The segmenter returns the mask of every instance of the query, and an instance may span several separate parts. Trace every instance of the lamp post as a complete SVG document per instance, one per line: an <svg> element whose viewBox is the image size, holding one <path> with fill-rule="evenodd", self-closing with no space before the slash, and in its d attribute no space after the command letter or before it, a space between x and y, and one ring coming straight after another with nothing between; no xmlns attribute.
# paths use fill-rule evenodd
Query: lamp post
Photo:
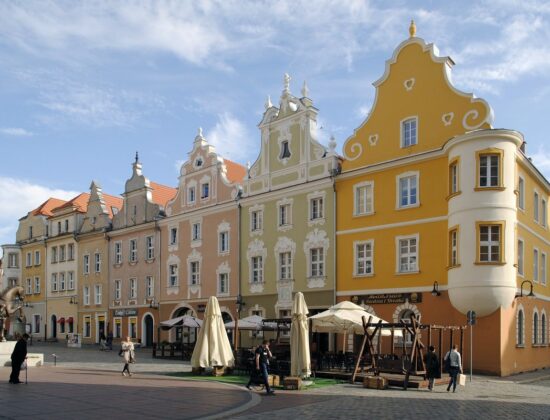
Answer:
<svg viewBox="0 0 550 420"><path fill-rule="evenodd" d="M154 309L159 309L159 303L154 301L156 300L153 297L151 300L150 298L149 304L149 308Z"/></svg>
<svg viewBox="0 0 550 420"><path fill-rule="evenodd" d="M439 290L439 286L437 281L434 281L433 286L433 288L431 292L432 296L440 296L441 294L441 292Z"/></svg>
<svg viewBox="0 0 550 420"><path fill-rule="evenodd" d="M520 291L518 295L518 293L516 293L515 298L520 298L524 297L533 298L535 297L535 295L533 291L533 283L529 280L525 280L521 283L520 287ZM529 284L529 294L525 295L523 293L523 287L525 283Z"/></svg>

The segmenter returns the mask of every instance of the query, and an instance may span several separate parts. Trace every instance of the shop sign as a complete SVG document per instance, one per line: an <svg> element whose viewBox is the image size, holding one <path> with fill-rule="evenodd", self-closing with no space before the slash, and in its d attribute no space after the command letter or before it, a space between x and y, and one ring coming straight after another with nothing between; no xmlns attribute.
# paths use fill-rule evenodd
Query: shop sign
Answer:
<svg viewBox="0 0 550 420"><path fill-rule="evenodd" d="M378 294L358 296L358 302L370 305L377 304L396 304L405 303L405 301L412 303L418 303L422 302L422 293L396 293Z"/></svg>
<svg viewBox="0 0 550 420"><path fill-rule="evenodd" d="M136 316L139 314L138 313L137 309L116 309L114 310L113 311L113 316L116 317L132 316Z"/></svg>

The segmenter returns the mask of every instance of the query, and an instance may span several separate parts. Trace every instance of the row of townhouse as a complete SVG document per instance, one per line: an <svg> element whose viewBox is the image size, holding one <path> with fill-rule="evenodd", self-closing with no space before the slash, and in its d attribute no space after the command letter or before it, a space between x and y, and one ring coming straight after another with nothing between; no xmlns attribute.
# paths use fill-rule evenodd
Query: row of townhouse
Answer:
<svg viewBox="0 0 550 420"><path fill-rule="evenodd" d="M465 325L467 311L475 311L478 319L473 331L474 369L503 375L550 366L549 330L550 294L547 277L550 240L547 214L550 185L525 154L525 139L518 131L492 128L492 110L486 101L460 91L451 84L450 72L454 62L417 36L412 24L409 37L396 48L381 78L375 82L376 97L368 117L343 144L343 158L336 153L334 139L325 147L317 141L317 113L305 84L299 97L290 92L290 79L286 74L278 108L268 98L260 125L260 149L258 159L247 169L218 155L199 130L181 170L177 189L149 182L137 157L121 198L105 195L95 182L90 192L65 203L52 198L21 220L16 245L4 245L4 277L15 284L20 278L28 295L26 313L33 335L57 338L70 331L82 332L85 341L97 342L101 331L111 331L117 339L128 334L146 346L163 339L180 339L157 330L160 321L187 314L202 317L208 296L218 296L225 321L256 314L269 318L289 318L294 292L303 291L311 315L341 300L352 300L385 320L406 322L413 313L427 323L442 325ZM344 343L323 333L316 341L319 350L357 350L353 335ZM469 334L464 336L464 349L469 348Z"/></svg>

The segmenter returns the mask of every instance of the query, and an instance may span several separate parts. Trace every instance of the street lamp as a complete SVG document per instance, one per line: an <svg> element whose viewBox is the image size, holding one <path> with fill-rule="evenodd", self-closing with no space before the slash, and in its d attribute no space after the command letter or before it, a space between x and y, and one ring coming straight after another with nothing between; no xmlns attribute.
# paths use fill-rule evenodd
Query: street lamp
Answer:
<svg viewBox="0 0 550 420"><path fill-rule="evenodd" d="M523 297L534 298L535 296L534 292L533 291L533 283L529 280L525 280L521 283L519 295L518 293L516 293L515 298L519 298ZM529 284L530 288L529 290L529 294L525 295L523 293L523 287L525 283Z"/></svg>
<svg viewBox="0 0 550 420"><path fill-rule="evenodd" d="M440 296L441 294L441 292L439 290L439 286L437 281L434 281L433 286L433 288L431 292L432 296Z"/></svg>
<svg viewBox="0 0 550 420"><path fill-rule="evenodd" d="M237 306L237 312L240 313L245 305L245 303L241 294L239 294L238 293L236 302Z"/></svg>
<svg viewBox="0 0 550 420"><path fill-rule="evenodd" d="M149 308L153 309L157 309L159 308L159 304L155 302L154 298L150 300L149 304Z"/></svg>

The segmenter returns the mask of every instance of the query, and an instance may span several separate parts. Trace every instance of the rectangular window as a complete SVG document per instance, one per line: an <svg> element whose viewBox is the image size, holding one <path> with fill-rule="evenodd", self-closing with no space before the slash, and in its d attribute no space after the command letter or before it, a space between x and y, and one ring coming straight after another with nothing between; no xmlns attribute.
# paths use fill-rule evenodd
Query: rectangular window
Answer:
<svg viewBox="0 0 550 420"><path fill-rule="evenodd" d="M412 118L402 122L402 147L408 147L417 144L417 118Z"/></svg>
<svg viewBox="0 0 550 420"><path fill-rule="evenodd" d="M200 280L200 263L197 261L192 261L190 264L190 283L191 285L195 285L199 284Z"/></svg>
<svg viewBox="0 0 550 420"><path fill-rule="evenodd" d="M152 260L154 257L154 238L153 236L150 236L146 237L146 246L147 260Z"/></svg>
<svg viewBox="0 0 550 420"><path fill-rule="evenodd" d="M169 244L172 245L176 245L177 243L177 228L172 228L170 229L170 233Z"/></svg>
<svg viewBox="0 0 550 420"><path fill-rule="evenodd" d="M65 223L65 227L64 231L67 232L69 231L69 220L65 220L64 225Z"/></svg>
<svg viewBox="0 0 550 420"><path fill-rule="evenodd" d="M51 260L52 263L57 263L57 247L52 247Z"/></svg>
<svg viewBox="0 0 550 420"><path fill-rule="evenodd" d="M252 257L251 261L252 267L252 283L262 283L263 281L263 257L261 256L255 256L257 257Z"/></svg>
<svg viewBox="0 0 550 420"><path fill-rule="evenodd" d="M67 257L69 261L75 260L74 259L74 244L69 244L68 247Z"/></svg>
<svg viewBox="0 0 550 420"><path fill-rule="evenodd" d="M70 271L67 273L68 281L68 290L73 290L75 289L74 278L74 272Z"/></svg>
<svg viewBox="0 0 550 420"><path fill-rule="evenodd" d="M101 272L101 254L99 253L95 253L94 257L95 263L95 272L97 273Z"/></svg>
<svg viewBox="0 0 550 420"><path fill-rule="evenodd" d="M547 226L547 202L545 199L541 199L541 224L544 228L545 227Z"/></svg>
<svg viewBox="0 0 550 420"><path fill-rule="evenodd" d="M517 254L518 252L517 259L517 267L518 275L524 276L524 244L523 240L518 240L517 249Z"/></svg>
<svg viewBox="0 0 550 420"><path fill-rule="evenodd" d="M91 318L87 316L87 317L84 318L84 327L83 336L87 338L90 338L91 336Z"/></svg>
<svg viewBox="0 0 550 420"><path fill-rule="evenodd" d="M66 256L65 252L66 248L65 245L61 245L59 248L59 261L61 262L66 260Z"/></svg>
<svg viewBox="0 0 550 420"><path fill-rule="evenodd" d="M129 243L129 261L132 262L136 262L137 260L137 241L136 239L132 239Z"/></svg>
<svg viewBox="0 0 550 420"><path fill-rule="evenodd" d="M40 294L41 289L40 284L40 279L39 277L35 277L34 280L34 293L36 294Z"/></svg>
<svg viewBox="0 0 550 420"><path fill-rule="evenodd" d="M310 271L311 277L324 277L324 248L310 248Z"/></svg>
<svg viewBox="0 0 550 420"><path fill-rule="evenodd" d="M355 246L355 276L369 275L373 273L373 241L366 241L368 242L356 243Z"/></svg>
<svg viewBox="0 0 550 420"><path fill-rule="evenodd" d="M201 199L207 199L209 196L209 183L205 183L201 184Z"/></svg>
<svg viewBox="0 0 550 420"><path fill-rule="evenodd" d="M136 278L132 278L130 279L129 298L132 299L136 299L137 297L137 280Z"/></svg>
<svg viewBox="0 0 550 420"><path fill-rule="evenodd" d="M279 267L280 271L279 274L279 278L280 280L284 280L291 279L292 271L292 267L291 252L283 252L279 254Z"/></svg>
<svg viewBox="0 0 550 420"><path fill-rule="evenodd" d="M169 287L173 287L178 286L178 266L175 264L173 264L169 266Z"/></svg>
<svg viewBox="0 0 550 420"><path fill-rule="evenodd" d="M539 223L539 194L536 192L534 192L534 204L533 202L534 218L535 222Z"/></svg>
<svg viewBox="0 0 550 420"><path fill-rule="evenodd" d="M90 256L88 255L84 255L83 258L83 274L89 274L89 270Z"/></svg>
<svg viewBox="0 0 550 420"><path fill-rule="evenodd" d="M57 224L57 232L59 236L62 232L62 225L61 221L58 221Z"/></svg>
<svg viewBox="0 0 550 420"><path fill-rule="evenodd" d="M42 317L38 314L34 314L33 317L33 333L37 334L40 333L40 317Z"/></svg>
<svg viewBox="0 0 550 420"><path fill-rule="evenodd" d="M525 208L525 182L523 178L519 176L518 183L518 206L519 208L524 210Z"/></svg>
<svg viewBox="0 0 550 420"><path fill-rule="evenodd" d="M130 338L135 339L137 338L137 318L133 317L129 318L129 334Z"/></svg>
<svg viewBox="0 0 550 420"><path fill-rule="evenodd" d="M188 202L190 203L194 203L196 199L196 191L194 186L188 188Z"/></svg>
<svg viewBox="0 0 550 420"><path fill-rule="evenodd" d="M192 226L192 239L193 241L202 239L201 238L201 223L193 223Z"/></svg>
<svg viewBox="0 0 550 420"><path fill-rule="evenodd" d="M115 280L115 291L114 296L115 300L120 300L121 298L121 280Z"/></svg>
<svg viewBox="0 0 550 420"><path fill-rule="evenodd" d="M290 204L279 205L279 226L283 226L291 224L290 223L290 211L291 209Z"/></svg>
<svg viewBox="0 0 550 420"><path fill-rule="evenodd" d="M419 271L417 263L418 259L418 246L416 237L410 237L398 240L398 255L399 273L415 272Z"/></svg>
<svg viewBox="0 0 550 420"><path fill-rule="evenodd" d="M101 285L95 285L95 303L96 305L100 305L102 302L102 289Z"/></svg>
<svg viewBox="0 0 550 420"><path fill-rule="evenodd" d="M26 255L26 267L28 267L32 266L32 254L31 252L27 252Z"/></svg>
<svg viewBox="0 0 550 420"><path fill-rule="evenodd" d="M115 255L114 256L115 264L121 264L122 262L122 243L120 242L115 242L114 245L114 251Z"/></svg>
<svg viewBox="0 0 550 420"><path fill-rule="evenodd" d="M282 310L279 310L279 318L284 319L290 320L292 317L292 313L290 309L286 309ZM286 339L287 341L290 337L290 330L280 331L280 337Z"/></svg>
<svg viewBox="0 0 550 420"><path fill-rule="evenodd" d="M479 154L479 187L500 187L500 162L501 154Z"/></svg>
<svg viewBox="0 0 550 420"><path fill-rule="evenodd" d="M31 295L32 293L32 280L31 278L27 278L26 281L26 293L27 295Z"/></svg>
<svg viewBox="0 0 550 420"><path fill-rule="evenodd" d="M373 186L372 182L367 184L361 185L355 187L355 212L354 210L355 215L362 215L369 214L373 213Z"/></svg>
<svg viewBox="0 0 550 420"><path fill-rule="evenodd" d="M89 286L84 286L83 289L83 295L84 305L90 305L90 290Z"/></svg>
<svg viewBox="0 0 550 420"><path fill-rule="evenodd" d="M257 231L262 230L263 226L263 212L260 210L255 211L251 212L251 231Z"/></svg>
<svg viewBox="0 0 550 420"><path fill-rule="evenodd" d="M498 224L478 224L478 230L479 256L478 261L481 263L502 263L502 243L503 245L502 236L502 225Z"/></svg>
<svg viewBox="0 0 550 420"><path fill-rule="evenodd" d="M31 226L30 225L28 230L29 234L29 239L33 237L33 227Z"/></svg>
<svg viewBox="0 0 550 420"><path fill-rule="evenodd" d="M34 254L34 265L40 265L41 263L41 255L40 251L36 250Z"/></svg>
<svg viewBox="0 0 550 420"><path fill-rule="evenodd" d="M533 252L533 281L538 284L539 278L539 253L538 249L534 249Z"/></svg>
<svg viewBox="0 0 550 420"><path fill-rule="evenodd" d="M121 338L122 334L122 331L121 326L122 322L121 318L116 318L114 319L113 334L114 338Z"/></svg>
<svg viewBox="0 0 550 420"><path fill-rule="evenodd" d="M540 277L541 283L542 285L546 285L547 281L547 255L546 253L541 253L541 261L540 265L541 265L540 269L541 273Z"/></svg>
<svg viewBox="0 0 550 420"><path fill-rule="evenodd" d="M220 273L218 279L218 294L227 294L228 292L228 273Z"/></svg>
<svg viewBox="0 0 550 420"><path fill-rule="evenodd" d="M228 231L224 231L219 233L219 253L225 253L229 252L229 233Z"/></svg>
<svg viewBox="0 0 550 420"><path fill-rule="evenodd" d="M458 260L458 229L453 229L449 231L449 267L455 267L459 265Z"/></svg>
<svg viewBox="0 0 550 420"><path fill-rule="evenodd" d="M51 288L53 292L57 292L58 291L57 274L58 273L52 273L51 280Z"/></svg>
<svg viewBox="0 0 550 420"><path fill-rule="evenodd" d="M154 280L152 276L146 276L146 285L145 283L146 289L146 297L150 298L154 296Z"/></svg>
<svg viewBox="0 0 550 420"><path fill-rule="evenodd" d="M412 175L410 176L406 176L399 178L399 207L403 207L412 206L417 204L417 175Z"/></svg>
<svg viewBox="0 0 550 420"><path fill-rule="evenodd" d="M458 162L459 161L455 160L449 164L449 195L457 194L459 191L458 165Z"/></svg>
<svg viewBox="0 0 550 420"><path fill-rule="evenodd" d="M310 201L310 220L314 220L321 219L324 217L323 212L323 198L321 197L315 197L317 198L312 198Z"/></svg>
<svg viewBox="0 0 550 420"><path fill-rule="evenodd" d="M65 273L59 273L59 290L62 291L66 290L65 277Z"/></svg>

